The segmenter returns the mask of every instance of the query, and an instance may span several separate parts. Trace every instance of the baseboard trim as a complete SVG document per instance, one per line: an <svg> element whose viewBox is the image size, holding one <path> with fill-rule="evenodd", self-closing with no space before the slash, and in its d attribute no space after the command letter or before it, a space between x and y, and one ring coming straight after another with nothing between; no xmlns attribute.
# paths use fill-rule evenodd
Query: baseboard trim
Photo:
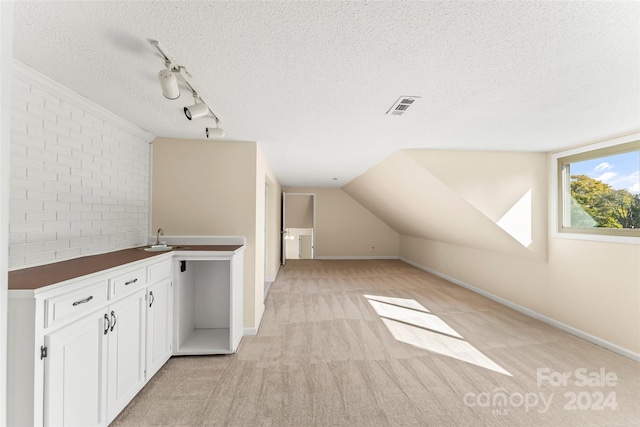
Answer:
<svg viewBox="0 0 640 427"><path fill-rule="evenodd" d="M243 336L253 336L257 335L258 331L264 315L265 310L265 306L263 303L261 306L261 311L260 316L257 323L257 327L253 328L244 328L243 331Z"/></svg>
<svg viewBox="0 0 640 427"><path fill-rule="evenodd" d="M402 259L398 256L317 256L313 259L320 260L393 260Z"/></svg>
<svg viewBox="0 0 640 427"><path fill-rule="evenodd" d="M604 348L629 359L640 362L640 354L634 352L593 335L541 314L527 308L462 281L449 276L438 271L422 265L403 257L398 258L404 262L422 270L428 272L483 296L537 320L541 321L571 334L586 341Z"/></svg>
<svg viewBox="0 0 640 427"><path fill-rule="evenodd" d="M281 268L281 264L279 263L278 263L275 274L272 280L271 279L271 278L269 279L270 281L275 282L279 273Z"/></svg>
<svg viewBox="0 0 640 427"><path fill-rule="evenodd" d="M264 293L263 301L267 301L266 300L268 296L268 293L273 282L265 282Z"/></svg>

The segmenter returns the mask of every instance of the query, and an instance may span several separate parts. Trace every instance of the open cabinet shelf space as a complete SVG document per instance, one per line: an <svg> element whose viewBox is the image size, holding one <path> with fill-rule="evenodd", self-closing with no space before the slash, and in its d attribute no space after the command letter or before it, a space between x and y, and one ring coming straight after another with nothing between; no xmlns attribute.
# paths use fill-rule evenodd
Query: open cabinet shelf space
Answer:
<svg viewBox="0 0 640 427"><path fill-rule="evenodd" d="M174 267L175 283L174 308L174 355L232 354L236 351L243 333L242 321L243 311L243 250L228 257L216 257L208 259L197 256L183 255L176 257Z"/></svg>
<svg viewBox="0 0 640 427"><path fill-rule="evenodd" d="M230 346L230 332L229 328L211 328L207 329L194 329L190 335L185 338L184 342L180 344L176 353L177 355L184 354L196 355L197 354L227 354L232 353Z"/></svg>

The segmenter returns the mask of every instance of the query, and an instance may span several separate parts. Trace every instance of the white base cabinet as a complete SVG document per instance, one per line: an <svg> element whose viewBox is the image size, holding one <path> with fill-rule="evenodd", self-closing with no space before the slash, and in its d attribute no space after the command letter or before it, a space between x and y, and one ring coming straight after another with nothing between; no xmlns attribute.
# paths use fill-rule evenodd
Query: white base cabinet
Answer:
<svg viewBox="0 0 640 427"><path fill-rule="evenodd" d="M171 279L165 279L148 287L147 302L146 300L147 310L146 357L146 374L147 378L151 378L166 362L172 356L172 314L173 308L172 287L172 283Z"/></svg>
<svg viewBox="0 0 640 427"><path fill-rule="evenodd" d="M172 254L167 254L57 284L40 291L10 291L8 337L8 360L10 367L8 425L81 426L106 426L115 418L171 355L172 324L171 320L172 300Z"/></svg>
<svg viewBox="0 0 640 427"><path fill-rule="evenodd" d="M46 355L44 374L44 426L70 425L75 426L98 426L110 423L145 384L145 291L142 289L102 310L85 317L45 336Z"/></svg>
<svg viewBox="0 0 640 427"><path fill-rule="evenodd" d="M8 359L7 426L43 425L48 426L107 426L172 355L235 353L243 334L244 247L240 245L221 245L221 250L204 249L161 254L36 289L10 289L8 309ZM174 266L186 270L174 272Z"/></svg>
<svg viewBox="0 0 640 427"><path fill-rule="evenodd" d="M106 380L107 349L104 331L109 329L109 323L102 312L97 312L47 335L44 340L48 355L44 360L45 365L44 372L44 425L51 426L71 425L76 426L100 426L106 424Z"/></svg>
<svg viewBox="0 0 640 427"><path fill-rule="evenodd" d="M109 331L105 336L108 340L107 393L107 423L111 422L140 390L145 385L145 325L146 317L145 290L140 290L109 307L110 326Z"/></svg>

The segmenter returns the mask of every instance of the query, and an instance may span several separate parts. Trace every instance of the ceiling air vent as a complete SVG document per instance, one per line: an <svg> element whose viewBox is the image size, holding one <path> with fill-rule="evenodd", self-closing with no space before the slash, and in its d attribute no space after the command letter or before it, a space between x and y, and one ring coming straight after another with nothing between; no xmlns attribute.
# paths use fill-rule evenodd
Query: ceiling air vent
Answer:
<svg viewBox="0 0 640 427"><path fill-rule="evenodd" d="M391 107L386 113L387 115L396 116L400 116L404 114L408 109L416 100L420 98L419 96L401 96Z"/></svg>

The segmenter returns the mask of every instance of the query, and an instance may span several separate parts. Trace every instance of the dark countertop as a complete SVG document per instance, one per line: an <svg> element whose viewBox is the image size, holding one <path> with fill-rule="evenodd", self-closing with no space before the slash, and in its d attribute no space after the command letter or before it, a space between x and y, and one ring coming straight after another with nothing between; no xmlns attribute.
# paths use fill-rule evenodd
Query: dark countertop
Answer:
<svg viewBox="0 0 640 427"><path fill-rule="evenodd" d="M143 251L142 247L128 249L96 255L87 256L40 266L11 271L8 274L8 290L34 290L57 283L116 267L133 262L150 258L169 252L174 252L175 250L156 252ZM209 251L232 252L242 247L242 245L180 245L178 251Z"/></svg>

